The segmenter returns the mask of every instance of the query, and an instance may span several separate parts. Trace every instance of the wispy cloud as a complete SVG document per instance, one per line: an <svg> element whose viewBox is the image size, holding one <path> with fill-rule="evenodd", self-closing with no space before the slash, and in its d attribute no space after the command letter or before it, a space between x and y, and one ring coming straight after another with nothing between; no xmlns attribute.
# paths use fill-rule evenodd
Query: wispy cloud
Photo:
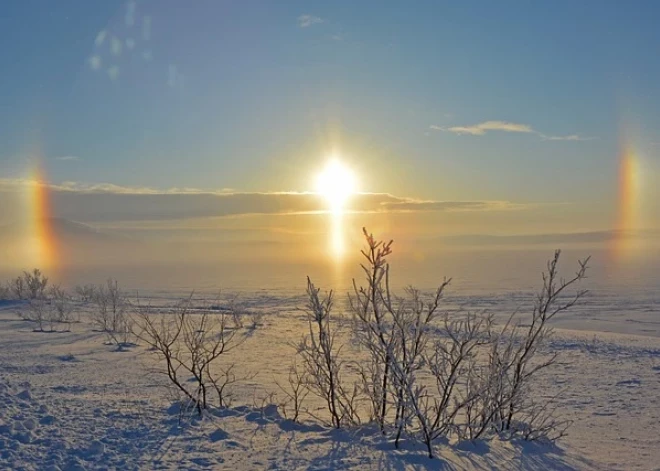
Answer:
<svg viewBox="0 0 660 471"><path fill-rule="evenodd" d="M61 156L55 157L55 160L62 161L77 161L81 160L79 157L71 155L63 155L65 156Z"/></svg>
<svg viewBox="0 0 660 471"><path fill-rule="evenodd" d="M581 136L579 134L575 134L563 136L549 136L538 133L542 140L557 141L587 141L596 139L595 137L591 137Z"/></svg>
<svg viewBox="0 0 660 471"><path fill-rule="evenodd" d="M72 182L50 185L27 179L0 179L0 192L7 201L12 194L19 198L25 188L35 184L46 186L49 190L54 216L79 221L127 221L172 220L211 217L226 217L256 214L279 215L321 213L327 210L325 200L315 193L303 192L239 192L223 190L212 191L190 188L175 188L164 190L142 187L124 187L107 183L89 185ZM361 193L352 198L349 211L359 213L428 212L485 211L506 211L526 209L531 206L503 201L428 201L396 196L385 193Z"/></svg>
<svg viewBox="0 0 660 471"><path fill-rule="evenodd" d="M525 133L533 133L534 131L529 125L500 121L488 121L474 125L446 127L434 125L431 126L431 129L440 131L451 132L457 134L482 135L489 131L499 131Z"/></svg>
<svg viewBox="0 0 660 471"><path fill-rule="evenodd" d="M400 198L400 200L382 203L388 211L410 211L414 212L427 211L504 211L528 209L532 206L528 204L513 203L508 201L425 201L412 199Z"/></svg>
<svg viewBox="0 0 660 471"><path fill-rule="evenodd" d="M577 134L573 134L562 136L547 135L534 129L531 125L497 120L492 120L472 125L462 126L447 126L431 125L430 129L437 131L448 132L460 135L482 136L488 132L494 131L516 133L532 134L538 136L543 140L556 141L583 141L595 139L594 137L584 137Z"/></svg>
<svg viewBox="0 0 660 471"><path fill-rule="evenodd" d="M302 28L306 28L314 25L315 24L323 23L324 21L323 19L317 16L312 15L308 14L303 14L298 17L298 26Z"/></svg>

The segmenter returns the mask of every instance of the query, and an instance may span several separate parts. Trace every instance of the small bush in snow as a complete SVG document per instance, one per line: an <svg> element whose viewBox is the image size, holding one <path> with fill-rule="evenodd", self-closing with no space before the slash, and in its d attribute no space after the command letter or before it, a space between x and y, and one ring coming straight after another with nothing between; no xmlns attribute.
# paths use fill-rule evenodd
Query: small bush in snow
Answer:
<svg viewBox="0 0 660 471"><path fill-rule="evenodd" d="M571 294L567 293L568 288L586 278L588 258L579 262L579 267L573 277L566 279L559 277L558 264L561 251L556 251L553 258L547 263L547 271L542 274L543 284L536 297L531 319L527 325L523 325L512 317L490 343L489 358L486 368L488 375L478 380L483 384L479 387L485 391L479 409L479 415L490 419L489 425L495 431L510 436L521 436L527 440L544 439L554 440L562 436L570 422L555 419L552 408L548 401L540 401L531 394L530 386L539 373L556 363L557 353L540 355L553 331L547 323L558 314L571 308L587 293L583 289ZM479 423L479 429L483 428L482 419Z"/></svg>
<svg viewBox="0 0 660 471"><path fill-rule="evenodd" d="M91 314L91 320L98 330L105 333L110 343L115 344L120 349L130 344L133 322L127 311L129 307L129 302L124 292L120 289L117 281L111 278L103 285L99 285L94 291L93 301L94 305L94 309Z"/></svg>
<svg viewBox="0 0 660 471"><path fill-rule="evenodd" d="M96 286L92 284L87 284L83 285L79 285L75 287L75 292L81 302L86 303L94 301L96 293Z"/></svg>
<svg viewBox="0 0 660 471"><path fill-rule="evenodd" d="M19 308L17 311L18 316L25 320L36 322L38 326L36 330L41 331L45 331L47 326L49 331L55 331L57 325L64 326L64 330L69 330L71 323L75 321L74 316L74 307L67 292L58 285L52 285L49 289L42 291L36 285L45 286L45 278L38 282L34 280L40 280L37 269L32 274L26 273L23 278L24 282L31 277L31 284L30 295L38 293L37 297L30 298L25 306ZM15 282L14 287L21 284Z"/></svg>
<svg viewBox="0 0 660 471"><path fill-rule="evenodd" d="M8 286L2 285L0 285L0 300L6 300L10 299L11 295L11 291Z"/></svg>
<svg viewBox="0 0 660 471"><path fill-rule="evenodd" d="M52 306L53 313L56 321L61 323L65 323L69 324L75 321L74 313L75 307L69 294L58 285L52 285L48 291L48 298Z"/></svg>
<svg viewBox="0 0 660 471"><path fill-rule="evenodd" d="M8 285L8 289L15 298L21 300L43 299L48 283L48 278L43 275L40 270L35 268L30 272L26 271L21 275L10 281Z"/></svg>
<svg viewBox="0 0 660 471"><path fill-rule="evenodd" d="M19 311L19 315L22 319L37 323L37 327L35 330L42 332L46 331L44 327L48 326L48 331L53 332L54 330L54 316L50 302L43 299L34 299L29 302L25 308Z"/></svg>
<svg viewBox="0 0 660 471"><path fill-rule="evenodd" d="M276 384L286 398L278 405L283 412L284 417L297 423L303 410L305 400L309 393L309 388L307 387L309 380L306 372L300 370L296 362L294 362L289 369L287 380L287 385L283 385L276 381Z"/></svg>
<svg viewBox="0 0 660 471"><path fill-rule="evenodd" d="M199 415L210 406L226 407L230 398L228 388L237 381L233 364L225 365L220 360L222 356L239 345L242 340L237 334L236 330L229 327L229 321L233 319L232 311L225 310L193 309L192 295L180 303L174 314L154 315L147 309L139 309L134 331L137 338L149 346L163 363L164 368L172 386L192 405Z"/></svg>

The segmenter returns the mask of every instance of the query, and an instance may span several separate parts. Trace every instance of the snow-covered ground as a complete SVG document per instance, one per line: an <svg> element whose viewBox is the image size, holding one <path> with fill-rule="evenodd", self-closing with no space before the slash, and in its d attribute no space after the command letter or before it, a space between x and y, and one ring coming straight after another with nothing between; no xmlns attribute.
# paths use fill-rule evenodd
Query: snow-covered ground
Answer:
<svg viewBox="0 0 660 471"><path fill-rule="evenodd" d="M429 460L420 445L407 442L400 451L372 429L335 431L313 423L296 424L283 418L269 394L279 392L275 382L285 378L294 353L289 343L298 339L306 327L303 314L295 308L304 302L297 296L263 293L241 298L248 308L265 312L263 324L249 334L244 343L230 354L226 361L236 363L249 379L235 386L233 406L196 421L181 415L173 405L164 377L156 372L154 356L140 345L121 351L105 343L103 334L95 332L85 317L68 332L33 332L34 324L19 319L14 312L22 306L9 302L0 305L0 469L53 470L130 469L453 469L600 469L643 470L660 469L660 330L656 300L644 298L635 305L620 306L615 299L599 298L559 321L551 347L561 353L560 364L543 376L542 393L558 397L560 415L575 421L565 437L554 447L518 442L487 441L467 446L438 445L439 459ZM506 309L511 305L523 305L528 297L509 294L474 301L473 308ZM153 303L170 303L172 298L163 297ZM463 299L452 299L453 305L466 305Z"/></svg>

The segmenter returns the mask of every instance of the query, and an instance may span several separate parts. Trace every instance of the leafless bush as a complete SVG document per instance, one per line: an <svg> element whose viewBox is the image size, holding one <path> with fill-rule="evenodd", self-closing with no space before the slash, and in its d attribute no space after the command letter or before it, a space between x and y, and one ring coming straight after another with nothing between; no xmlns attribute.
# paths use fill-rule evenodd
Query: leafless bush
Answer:
<svg viewBox="0 0 660 471"><path fill-rule="evenodd" d="M526 438L552 438L556 429L561 429L566 424L553 419L547 403L539 404L534 401L529 392L529 386L539 373L556 363L557 353L539 355L554 331L548 324L556 315L571 308L586 294L586 290L580 290L570 295L566 294L567 289L585 278L589 258L579 262L579 268L573 277L569 279L560 278L558 270L560 251L556 251L553 258L548 262L547 271L543 273L543 285L536 298L531 320L526 327L519 322L515 323L512 317L495 341L490 355L490 370L502 380L497 386L491 407L495 410L493 424L494 430L512 435L522 435ZM548 433L539 433L544 429ZM555 425L549 428L550 423Z"/></svg>
<svg viewBox="0 0 660 471"><path fill-rule="evenodd" d="M47 296L41 296L30 300L24 308L20 308L17 312L18 316L25 320L37 323L37 331L46 331L45 327L48 327L48 331L52 332L56 330L55 326L59 324L66 326L64 330L69 330L72 322L74 322L73 313L73 307L66 292L57 285L53 285L47 291Z"/></svg>
<svg viewBox="0 0 660 471"><path fill-rule="evenodd" d="M245 323L246 312L239 308L237 308L232 310L232 321L235 328L239 329L244 327Z"/></svg>
<svg viewBox="0 0 660 471"><path fill-rule="evenodd" d="M11 295L11 291L8 285L0 284L0 300L5 300L10 299Z"/></svg>
<svg viewBox="0 0 660 471"><path fill-rule="evenodd" d="M362 380L361 396L366 396L371 420L376 421L384 434L393 431L396 446L404 433L421 437L431 458L434 454L433 442L442 437L473 440L495 432L506 438L518 436L528 440L543 439L553 440L563 435L568 423L554 418L551 399L535 397L532 386L536 375L556 362L556 354L546 354L544 347L552 331L548 323L554 316L572 307L586 292L580 291L569 297L563 296L567 289L585 277L588 259L579 263L579 269L573 278L566 280L558 277L559 252L555 253L543 278L543 287L537 296L530 324L523 326L514 315L503 327L496 328L492 316L463 313L452 315L440 312L440 304L449 280L445 280L432 295L427 297L411 286L401 298L392 293L387 258L391 253L391 243L378 242L365 230L367 249L362 252L366 260L363 269L367 286L358 287L355 281L353 292L349 297L349 307L353 317L353 335L367 359L356 364ZM341 374L344 363L335 344L335 332L331 327L332 292L322 300L316 287L308 280L308 319L310 333L299 347L311 391L326 400L334 427L344 426L346 417L357 416L354 405L364 398L346 395Z"/></svg>
<svg viewBox="0 0 660 471"><path fill-rule="evenodd" d="M95 290L93 301L96 307L91 314L91 320L98 330L105 333L110 343L115 344L120 349L130 345L130 341L133 331L132 327L133 321L127 311L129 306L129 302L124 292L120 289L117 281L111 278L103 285L99 285Z"/></svg>
<svg viewBox="0 0 660 471"><path fill-rule="evenodd" d="M27 290L23 276L18 276L8 282L8 287L14 297L15 298L21 300L27 299Z"/></svg>
<svg viewBox="0 0 660 471"><path fill-rule="evenodd" d="M8 289L15 298L21 300L27 300L40 299L44 298L45 291L48 284L48 278L43 275L40 270L35 268L30 272L26 271L21 275L10 281L8 285Z"/></svg>
<svg viewBox="0 0 660 471"><path fill-rule="evenodd" d="M284 417L292 420L298 422L305 400L309 393L309 389L307 385L309 381L306 373L300 371L296 362L290 366L287 379L287 385L283 385L275 380L275 383L285 397L284 401L279 406L283 413Z"/></svg>
<svg viewBox="0 0 660 471"><path fill-rule="evenodd" d="M48 298L52 306L53 313L56 321L63 323L70 324L76 320L74 317L74 306L68 293L58 285L52 285L48 291Z"/></svg>
<svg viewBox="0 0 660 471"><path fill-rule="evenodd" d="M94 301L96 293L97 287L93 284L86 284L84 285L79 285L75 287L75 292L78 296L81 302L86 303Z"/></svg>
<svg viewBox="0 0 660 471"><path fill-rule="evenodd" d="M333 294L331 290L325 297L320 297L320 290L307 278L307 287L308 302L306 310L309 332L301 341L298 346L298 354L302 357L303 365L308 380L307 385L311 392L325 401L331 420L332 427L338 428L348 425L355 425L361 422L356 405L358 398L359 391L356 385L349 389L343 377L345 362L340 355L341 346L336 345L337 329L331 322L331 314L333 306Z"/></svg>
<svg viewBox="0 0 660 471"><path fill-rule="evenodd" d="M22 319L36 323L38 328L34 329L41 332L47 331L43 328L48 325L48 331L53 332L54 330L54 317L51 304L47 300L41 299L34 299L29 302L24 310L19 311L19 315Z"/></svg>
<svg viewBox="0 0 660 471"><path fill-rule="evenodd" d="M371 405L371 415L384 433L389 419L395 430L397 448L402 434L411 424L412 418L417 418L426 437L432 439L443 431L441 420L428 422L424 414L430 412L431 405L425 386L418 382L419 373L425 368L429 368L428 346L435 321L439 314L439 305L449 280L445 280L427 301L418 290L411 287L406 289L404 297L395 296L390 288L387 256L391 254L391 243L378 242L365 229L364 233L368 249L361 251L367 262L361 266L365 275L366 286L358 287L355 281L353 293L348 299L353 318L354 335L359 345L368 353L368 360L358 365L366 394ZM437 413L444 413L443 402L436 405L443 410ZM455 324L445 321L447 329Z"/></svg>
<svg viewBox="0 0 660 471"><path fill-rule="evenodd" d="M254 330L263 325L264 313L260 311L249 311L246 316L249 322L248 327L250 330Z"/></svg>
<svg viewBox="0 0 660 471"><path fill-rule="evenodd" d="M253 331L263 325L264 312L244 309L238 305L232 303L231 305L233 325L237 328L246 328Z"/></svg>
<svg viewBox="0 0 660 471"><path fill-rule="evenodd" d="M448 428L448 418L452 418L456 415L447 411L449 401L445 397L450 396L454 385L453 378L446 380L442 376L445 366L450 365L449 370L458 369L465 358L469 355L469 351L454 348L456 344L470 343L478 333L481 323L469 314L465 320L450 320L447 314L443 315L444 322L440 332L433 330L440 314L439 307L445 288L449 285L449 280L445 280L436 290L433 296L426 300L417 289L411 287L406 290L406 297L398 299L395 309L392 303L393 296L387 283L385 288L388 310L392 317L397 344L397 348L391 356L392 363L396 408L395 421L397 446L402 434L409 425L412 417L417 417L422 427L423 436L427 439L438 433L443 433ZM419 383L418 377L426 368L434 378L438 392L443 399L430 405L428 401L421 403L417 399L427 400L427 396L416 394L423 392L425 386ZM424 422L424 418L418 414L422 411L434 413L436 419L430 424ZM432 337L441 336L431 348Z"/></svg>
<svg viewBox="0 0 660 471"><path fill-rule="evenodd" d="M424 353L424 360L435 383L435 390L422 386L418 386L409 400L416 417L422 438L430 457L433 457L433 441L439 437L448 435L454 431L460 414L476 400L483 392L465 387L470 380L477 363L478 348L485 345L490 341L489 333L491 317L481 317L468 313L463 319L451 320L446 315L439 333L441 338L436 341L430 351Z"/></svg>
<svg viewBox="0 0 660 471"><path fill-rule="evenodd" d="M392 357L395 353L398 340L394 331L394 323L387 319L387 308L385 304L387 296L384 292L388 273L386 258L391 252L392 241L385 243L376 240L365 232L368 245L368 250L362 252L367 261L367 265L361 265L367 282L367 287L358 288L354 279L354 295L349 297L349 305L353 315L354 325L354 333L359 343L369 354L369 359L364 365L360 365L360 371L363 383L363 388L369 398L371 405L370 418L378 423L383 432L385 427L385 418L388 413L388 407L391 403L388 399L391 386L391 375Z"/></svg>
<svg viewBox="0 0 660 471"><path fill-rule="evenodd" d="M136 337L150 347L164 364L166 373L172 386L194 405L195 410L200 414L211 405L226 407L229 399L228 388L237 381L233 364L221 365L220 357L238 346L242 340L234 329L230 329L228 324L233 314L224 310L216 312L204 309L200 312L192 312L192 293L190 297L181 302L174 314L153 315L149 309L138 309L137 321L134 330ZM211 398L213 392L218 400L214 403Z"/></svg>
<svg viewBox="0 0 660 471"><path fill-rule="evenodd" d="M44 297L44 293L48 282L48 278L43 275L40 270L35 268L32 272L24 272L25 285L27 289L27 293L30 299L40 299Z"/></svg>

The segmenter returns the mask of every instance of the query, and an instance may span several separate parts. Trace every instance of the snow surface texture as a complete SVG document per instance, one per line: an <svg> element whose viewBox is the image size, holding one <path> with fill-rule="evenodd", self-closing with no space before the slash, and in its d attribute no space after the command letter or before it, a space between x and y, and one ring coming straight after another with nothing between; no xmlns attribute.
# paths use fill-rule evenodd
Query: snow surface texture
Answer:
<svg viewBox="0 0 660 471"><path fill-rule="evenodd" d="M121 351L105 343L105 337L85 321L73 325L70 332L33 332L34 324L19 320L14 312L22 306L10 303L0 304L0 469L51 470L143 469L147 470L204 469L356 469L508 469L551 470L589 469L660 470L660 325L648 314L656 302L644 301L637 323L593 313L593 306L570 317L565 329L560 322L551 347L561 352L560 364L545 375L541 390L550 397L558 395L561 416L575 420L566 437L553 447L529 443L492 440L471 445L437 445L438 459L428 460L420 444L407 442L400 451L373 429L335 431L310 422L299 425L283 418L279 409L269 402L269 393L278 391L275 381L284 382L294 353L287 343L298 340L305 328L304 315L294 308L303 304L301 298L265 294L243 299L247 307L265 312L262 323L229 359L256 376L236 386L233 407L210 413L200 420L190 419L174 407L163 376L154 373L154 357L141 345ZM589 331L595 317L603 318L612 332ZM643 335L629 333L630 324L643 325ZM496 301L484 299L481 307L496 305ZM518 296L507 295L509 303L518 304ZM163 305L174 300L163 297Z"/></svg>

